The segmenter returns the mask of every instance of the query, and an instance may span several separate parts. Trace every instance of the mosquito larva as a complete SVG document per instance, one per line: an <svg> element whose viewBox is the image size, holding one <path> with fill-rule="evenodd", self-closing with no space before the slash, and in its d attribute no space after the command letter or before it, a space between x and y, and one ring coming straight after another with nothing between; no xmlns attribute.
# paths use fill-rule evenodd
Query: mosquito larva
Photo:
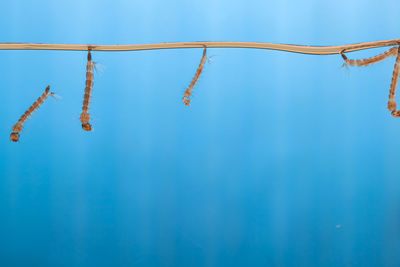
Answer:
<svg viewBox="0 0 400 267"><path fill-rule="evenodd" d="M199 65L197 69L194 77L191 82L189 86L185 91L182 100L185 105L190 106L190 98L192 94L192 91L200 76L204 68L205 63L207 59L206 54L206 46L204 46L203 55Z"/></svg>
<svg viewBox="0 0 400 267"><path fill-rule="evenodd" d="M82 124L82 128L87 131L92 131L92 127L90 123L89 124L90 118L90 114L88 113L92 91L93 85L93 72L94 62L92 62L91 53L89 48L87 59L86 76L85 91L82 109L82 112L80 116L80 120Z"/></svg>
<svg viewBox="0 0 400 267"><path fill-rule="evenodd" d="M340 54L345 61L345 65L356 66L368 66L372 64L378 63L378 62L382 61L391 56L395 56L397 53L397 47L394 47L381 54L369 58L356 60L352 59L348 59L346 55L343 53L346 51L342 50Z"/></svg>
<svg viewBox="0 0 400 267"><path fill-rule="evenodd" d="M11 135L10 133L10 138L13 142L17 142L18 141L20 136L19 134L22 130L23 129L23 125L28 118L39 108L48 97L49 95L53 95L54 93L53 92L49 92L51 86L47 86L44 93L30 106L20 118L17 123L13 126L12 131Z"/></svg>
<svg viewBox="0 0 400 267"><path fill-rule="evenodd" d="M388 106L388 109L392 112L392 116L396 117L400 117L400 110L397 112L397 104L395 98L398 82L400 71L400 46L396 46L383 53L376 56L364 59L358 60L348 59L343 50L340 53L342 57L345 61L345 65L356 66L366 66L382 61L391 56L395 56L397 55L394 67L392 79L390 87Z"/></svg>
<svg viewBox="0 0 400 267"><path fill-rule="evenodd" d="M400 71L400 45L397 49L397 55L394 67L392 79L390 89L388 105L388 109L392 112L392 116L396 117L400 117L400 111L396 111L397 107L396 100L395 102L396 88L397 88Z"/></svg>

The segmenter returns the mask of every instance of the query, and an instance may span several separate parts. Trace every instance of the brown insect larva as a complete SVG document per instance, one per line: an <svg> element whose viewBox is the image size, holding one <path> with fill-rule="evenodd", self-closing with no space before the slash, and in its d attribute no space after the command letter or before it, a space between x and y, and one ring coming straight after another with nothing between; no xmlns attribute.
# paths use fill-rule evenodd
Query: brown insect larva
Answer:
<svg viewBox="0 0 400 267"><path fill-rule="evenodd" d="M184 96L182 100L185 105L190 106L190 98L192 94L192 91L200 76L203 70L205 63L207 59L206 54L206 46L204 46L203 55L200 63L198 67L194 77L191 82L189 86L184 93Z"/></svg>
<svg viewBox="0 0 400 267"><path fill-rule="evenodd" d="M342 57L345 61L345 65L356 66L366 66L382 61L388 57L397 55L394 67L392 79L390 88L388 105L388 109L392 112L392 116L396 117L400 117L400 110L397 112L397 104L395 98L398 82L400 71L400 46L396 46L398 47L393 47L387 51L383 53L376 56L365 59L357 60L348 59L343 50L340 53Z"/></svg>
<svg viewBox="0 0 400 267"><path fill-rule="evenodd" d="M82 112L80 116L80 120L82 124L82 128L87 131L92 131L92 128L90 122L89 124L90 118L90 114L88 113L92 91L93 85L93 74L94 62L92 62L91 53L89 48L87 59L86 76L86 84L84 97L82 109Z"/></svg>
<svg viewBox="0 0 400 267"><path fill-rule="evenodd" d="M345 61L345 65L356 66L366 66L380 62L391 56L395 56L397 53L397 47L394 47L385 52L376 56L364 59L356 60L346 58L348 57L344 54L344 50L341 51L341 55L342 57Z"/></svg>
<svg viewBox="0 0 400 267"><path fill-rule="evenodd" d="M55 93L49 92L50 86L47 86L44 93L36 100L20 118L17 123L13 126L12 131L10 138L13 142L17 142L18 141L20 136L19 134L22 130L23 129L23 125L25 122L33 113L35 111L39 108L48 97L49 95L53 95Z"/></svg>
<svg viewBox="0 0 400 267"><path fill-rule="evenodd" d="M388 107L389 110L392 111L392 116L396 117L400 117L400 111L396 111L397 105L395 99L397 84L398 84L400 65L400 45L397 49L397 55L394 67L392 79L390 89Z"/></svg>

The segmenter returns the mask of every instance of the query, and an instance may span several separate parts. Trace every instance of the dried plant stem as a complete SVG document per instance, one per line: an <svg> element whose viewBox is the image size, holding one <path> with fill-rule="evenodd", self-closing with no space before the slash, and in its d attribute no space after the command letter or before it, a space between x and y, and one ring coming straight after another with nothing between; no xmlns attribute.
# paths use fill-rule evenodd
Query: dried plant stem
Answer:
<svg viewBox="0 0 400 267"><path fill-rule="evenodd" d="M94 63L92 62L91 53L89 49L87 58L86 77L85 90L83 103L82 108L82 112L80 116L80 120L82 124L82 128L87 131L92 131L92 127L90 123L89 124L90 118L90 114L88 113L92 91L93 85L93 71Z"/></svg>
<svg viewBox="0 0 400 267"><path fill-rule="evenodd" d="M16 143L19 139L20 135L19 134L22 130L23 129L23 125L28 118L39 108L48 97L49 95L54 94L49 92L51 86L47 86L44 93L32 104L20 118L17 123L13 126L11 136L10 134L10 139Z"/></svg>
<svg viewBox="0 0 400 267"><path fill-rule="evenodd" d="M194 77L191 82L189 86L184 93L183 102L185 105L190 106L190 98L192 94L192 91L200 76L204 68L205 63L207 59L206 54L206 47L204 47L203 54L202 58L199 65L197 69Z"/></svg>
<svg viewBox="0 0 400 267"><path fill-rule="evenodd" d="M213 48L251 48L275 50L307 54L324 55L335 54L339 54L343 51L349 52L373 48L391 46L397 45L400 41L400 39L394 39L392 40L378 41L336 46L309 46L271 43L255 42L191 42L169 43L161 43L137 45L95 45L73 44L52 44L30 43L0 43L0 50L71 50L86 51L89 49L93 51L129 51L142 50L163 49L186 48L200 48L204 47Z"/></svg>

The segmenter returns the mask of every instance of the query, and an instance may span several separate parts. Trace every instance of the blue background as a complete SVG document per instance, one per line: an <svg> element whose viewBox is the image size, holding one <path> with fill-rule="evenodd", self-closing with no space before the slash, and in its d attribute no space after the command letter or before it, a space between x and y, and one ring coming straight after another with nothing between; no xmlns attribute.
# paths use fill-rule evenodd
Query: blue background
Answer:
<svg viewBox="0 0 400 267"><path fill-rule="evenodd" d="M387 104L394 57L372 67L343 69L340 55L316 56L264 50L221 48L207 51L213 60L205 66L204 72L195 88L191 107L183 106L181 99L195 72L203 49L181 49L128 52L93 52L93 59L104 66L102 73L95 73L94 90L91 106L94 131L89 133L82 130L79 122L85 81L86 51L0 51L1 90L0 121L0 266L400 266L400 120L391 117ZM27 42L93 44L141 44L157 42L202 41L251 41L317 45L337 45L400 38L398 16L399 0L363 1L332 1L310 0L295 1L217 0L191 1L20 1L3 1L0 16L1 42ZM11 129L21 115L43 91L47 84L63 99L50 99L25 123L19 144L8 140ZM352 58L373 56L385 48L347 54Z"/></svg>

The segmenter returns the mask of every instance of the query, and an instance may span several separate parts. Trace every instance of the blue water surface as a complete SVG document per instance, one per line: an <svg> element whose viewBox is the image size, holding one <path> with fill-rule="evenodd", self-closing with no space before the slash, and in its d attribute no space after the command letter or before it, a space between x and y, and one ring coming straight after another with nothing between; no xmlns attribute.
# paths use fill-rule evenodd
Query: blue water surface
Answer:
<svg viewBox="0 0 400 267"><path fill-rule="evenodd" d="M1 90L0 123L0 266L400 266L400 120L393 118L386 107L395 57L370 67L343 69L340 55L318 56L254 49L226 48L210 48L207 55L212 56L195 88L191 107L183 106L181 99L194 74L202 54L202 48L125 52L93 52L93 60L104 66L95 75L91 111L94 132L82 131L79 120L85 84L86 51L0 51ZM2 1L0 21L0 42L67 43L78 44L141 44L161 42L208 41L249 41L317 45L337 45L400 38L398 16L399 0L363 1L280 0L128 1L62 0ZM48 84L62 99L48 99L25 125L18 144L8 140L12 127ZM386 51L381 48L347 54L352 58L363 58Z"/></svg>

